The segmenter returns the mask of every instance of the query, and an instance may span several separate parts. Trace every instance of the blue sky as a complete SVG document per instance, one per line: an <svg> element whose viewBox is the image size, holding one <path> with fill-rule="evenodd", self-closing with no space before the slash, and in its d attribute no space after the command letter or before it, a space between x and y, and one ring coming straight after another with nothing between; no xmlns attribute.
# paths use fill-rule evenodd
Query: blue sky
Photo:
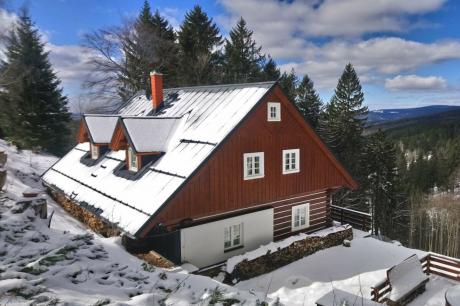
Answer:
<svg viewBox="0 0 460 306"><path fill-rule="evenodd" d="M213 18L225 35L239 16L243 16L254 31L256 41L263 46L263 51L272 55L283 70L288 71L293 67L300 76L307 73L313 80L323 99L328 102L345 63L353 62L361 80L366 94L366 103L370 109L412 107L434 104L460 105L460 5L457 1L435 0L317 0L288 1L266 0L239 0L197 1L158 0L150 2L153 9L158 9L177 29L186 11L198 3ZM26 1L10 0L7 7L13 12L22 5L26 5L48 44L52 62L72 102L85 99L85 91L80 87L89 69L86 56L81 47L83 34L105 27L119 25L125 20L135 18L144 0L133 1L111 0L30 0ZM5 25L7 15L1 14Z"/></svg>

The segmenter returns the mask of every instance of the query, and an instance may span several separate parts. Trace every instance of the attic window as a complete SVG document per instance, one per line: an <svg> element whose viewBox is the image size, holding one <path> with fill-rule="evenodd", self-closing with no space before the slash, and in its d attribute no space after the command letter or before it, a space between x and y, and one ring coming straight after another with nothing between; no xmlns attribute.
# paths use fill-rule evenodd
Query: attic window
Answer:
<svg viewBox="0 0 460 306"><path fill-rule="evenodd" d="M127 155L128 161L128 169L131 171L137 172L139 170L138 163L138 159L136 154L132 148L133 147L128 147L128 157Z"/></svg>
<svg viewBox="0 0 460 306"><path fill-rule="evenodd" d="M267 105L267 120L270 121L281 121L281 110L280 103L274 102L268 102Z"/></svg>
<svg viewBox="0 0 460 306"><path fill-rule="evenodd" d="M100 152L99 147L96 145L92 143L90 144L91 154L91 159L96 160L99 158Z"/></svg>

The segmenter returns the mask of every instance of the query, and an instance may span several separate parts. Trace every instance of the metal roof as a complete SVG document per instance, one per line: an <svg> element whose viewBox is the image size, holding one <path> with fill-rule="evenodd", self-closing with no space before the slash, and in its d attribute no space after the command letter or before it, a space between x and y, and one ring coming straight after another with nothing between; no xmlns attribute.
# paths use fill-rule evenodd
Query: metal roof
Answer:
<svg viewBox="0 0 460 306"><path fill-rule="evenodd" d="M164 90L165 105L158 113L153 112L151 102L143 93L139 93L122 106L118 111L118 115L124 117L138 117L153 116L159 119L163 118L182 117L180 126L176 126L174 137L168 139L168 148L164 154L150 166L147 172L136 180L131 180L118 176L113 172L124 162L125 151L109 152L96 164L92 166L83 165L80 161L89 151L88 143L78 145L43 175L44 182L57 188L76 201L97 210L101 217L117 224L127 232L134 234L148 221L149 217L155 213L194 172L267 93L276 82L259 83L173 88ZM142 137L135 141L141 143L155 136L153 129L143 134L141 129L136 128Z"/></svg>

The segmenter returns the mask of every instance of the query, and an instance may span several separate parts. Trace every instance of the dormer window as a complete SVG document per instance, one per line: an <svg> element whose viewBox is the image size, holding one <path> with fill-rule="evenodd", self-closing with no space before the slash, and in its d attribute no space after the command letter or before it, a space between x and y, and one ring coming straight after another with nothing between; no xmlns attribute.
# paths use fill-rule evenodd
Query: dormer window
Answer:
<svg viewBox="0 0 460 306"><path fill-rule="evenodd" d="M267 120L270 121L281 121L281 110L280 103L274 102L268 102L267 105Z"/></svg>
<svg viewBox="0 0 460 306"><path fill-rule="evenodd" d="M138 159L136 154L132 148L133 147L128 147L128 169L131 171L136 172L139 170Z"/></svg>
<svg viewBox="0 0 460 306"><path fill-rule="evenodd" d="M100 154L100 148L96 145L92 143L90 144L91 154L91 159L96 160L99 158Z"/></svg>

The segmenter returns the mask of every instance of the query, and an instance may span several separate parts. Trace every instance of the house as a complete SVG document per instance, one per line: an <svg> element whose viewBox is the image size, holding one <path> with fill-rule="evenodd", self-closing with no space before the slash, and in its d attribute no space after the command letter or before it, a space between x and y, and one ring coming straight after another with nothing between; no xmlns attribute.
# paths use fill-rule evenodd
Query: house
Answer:
<svg viewBox="0 0 460 306"><path fill-rule="evenodd" d="M288 100L276 82L189 87L162 89L162 74L151 73L152 96L150 100L140 92L119 108L116 114L109 116L88 115L83 117L76 146L44 174L43 181L49 188L108 224L118 227L124 234L126 243L132 249L155 250L176 263L189 262L201 268L211 265L274 240L278 240L300 232L312 232L330 225L330 196L341 188L355 189L357 184L303 118L292 102Z"/></svg>

